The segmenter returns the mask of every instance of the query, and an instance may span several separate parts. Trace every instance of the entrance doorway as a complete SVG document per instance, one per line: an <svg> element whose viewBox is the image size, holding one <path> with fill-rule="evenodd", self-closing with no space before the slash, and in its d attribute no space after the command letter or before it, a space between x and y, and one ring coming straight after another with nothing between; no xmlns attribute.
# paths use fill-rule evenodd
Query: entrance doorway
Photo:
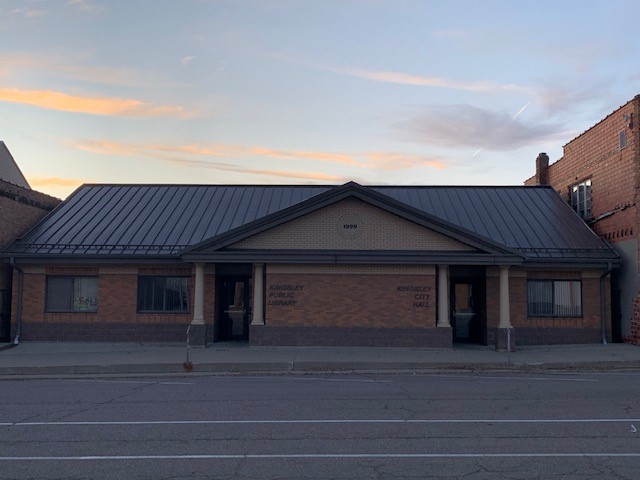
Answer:
<svg viewBox="0 0 640 480"><path fill-rule="evenodd" d="M450 287L450 317L454 343L478 343L487 344L485 306L485 268L458 269L457 273L453 266Z"/></svg>
<svg viewBox="0 0 640 480"><path fill-rule="evenodd" d="M249 335L249 306L250 276L225 276L217 278L217 319L220 319L217 323L217 340L224 341L248 341Z"/></svg>

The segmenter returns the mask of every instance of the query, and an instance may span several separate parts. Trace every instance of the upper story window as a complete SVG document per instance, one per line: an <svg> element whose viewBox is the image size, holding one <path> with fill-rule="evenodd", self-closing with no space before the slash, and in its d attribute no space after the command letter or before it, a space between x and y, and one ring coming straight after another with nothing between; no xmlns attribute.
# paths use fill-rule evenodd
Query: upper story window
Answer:
<svg viewBox="0 0 640 480"><path fill-rule="evenodd" d="M591 178L580 183L570 187L570 203L573 209L584 219L592 219L592 203Z"/></svg>
<svg viewBox="0 0 640 480"><path fill-rule="evenodd" d="M627 131L623 130L619 132L619 148L620 150L626 147L627 143L627 139L626 132Z"/></svg>

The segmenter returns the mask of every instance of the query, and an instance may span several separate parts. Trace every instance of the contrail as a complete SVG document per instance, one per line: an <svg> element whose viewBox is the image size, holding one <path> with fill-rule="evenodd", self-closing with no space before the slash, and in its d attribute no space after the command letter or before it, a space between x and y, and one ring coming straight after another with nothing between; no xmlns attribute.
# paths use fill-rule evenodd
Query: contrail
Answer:
<svg viewBox="0 0 640 480"><path fill-rule="evenodd" d="M531 103L531 101L530 101L522 107L513 117L512 120L514 120L521 114L522 114Z"/></svg>
<svg viewBox="0 0 640 480"><path fill-rule="evenodd" d="M527 103L521 108L518 111L512 118L512 120L518 119L516 118L523 113L531 103L531 101ZM484 148L479 148L472 154L472 158L477 156L483 149Z"/></svg>

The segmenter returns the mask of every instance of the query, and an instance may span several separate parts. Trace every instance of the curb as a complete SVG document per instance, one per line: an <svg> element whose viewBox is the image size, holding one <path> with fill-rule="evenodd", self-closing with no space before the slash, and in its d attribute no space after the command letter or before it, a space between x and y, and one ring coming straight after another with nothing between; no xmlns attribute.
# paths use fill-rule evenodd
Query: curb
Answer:
<svg viewBox="0 0 640 480"><path fill-rule="evenodd" d="M406 363L374 362L346 362L252 363L193 363L190 370L183 364L171 363L159 364L74 365L19 367L0 367L0 376L7 378L16 377L45 376L103 375L188 374L261 373L345 372L402 371L410 372L423 370L452 372L459 371L574 371L597 370L640 370L640 361L607 361L601 362L518 364L514 363L423 363L410 362Z"/></svg>

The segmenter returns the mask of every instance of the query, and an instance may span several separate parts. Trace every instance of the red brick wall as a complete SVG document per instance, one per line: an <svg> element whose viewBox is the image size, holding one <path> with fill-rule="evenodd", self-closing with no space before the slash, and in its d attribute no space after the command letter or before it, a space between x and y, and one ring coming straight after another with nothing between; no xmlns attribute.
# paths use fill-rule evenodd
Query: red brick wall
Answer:
<svg viewBox="0 0 640 480"><path fill-rule="evenodd" d="M639 177L638 133L640 125L638 115L639 111L640 97L637 97L564 146L563 158L549 166L547 173L549 184L568 202L570 186L589 178L592 178L592 208L594 219L604 212L615 212L614 214L593 224L592 227L596 233L613 242L637 236L636 187ZM627 146L619 150L619 132L625 130L627 137ZM630 129L624 115L634 114L633 129ZM535 184L535 176L524 183L530 185Z"/></svg>
<svg viewBox="0 0 640 480"><path fill-rule="evenodd" d="M186 328L193 318L193 299L194 269L187 267L101 267L94 266L84 267L64 266L38 267L26 266L23 285L22 340L75 340L98 341L184 341ZM98 275L99 300L97 312L93 313L46 313L46 275ZM190 276L189 285L190 305L188 313L137 313L137 277L143 275ZM205 323L212 326L214 322L215 277L212 273L205 273ZM13 321L12 330L15 335L18 292L18 282L16 277L13 283L12 317Z"/></svg>
<svg viewBox="0 0 640 480"><path fill-rule="evenodd" d="M23 297L23 340L172 341L183 341L183 334L193 315L193 269L189 267L79 267L75 266L43 267L27 266L25 270ZM347 274L268 273L266 284L266 323L268 327L310 328L321 327L351 329L395 329L406 332L412 329L439 330L436 326L436 276L431 274ZM511 321L517 332L544 331L548 337L556 330L563 343L579 342L577 335L582 331L597 331L600 327L600 308L599 279L597 273L565 270L551 271L512 269L510 279L510 305ZM584 316L580 318L527 318L526 283L527 279L582 279ZM138 275L190 275L190 312L184 314L137 314L137 279ZM45 313L46 275L99 275L99 305L96 313ZM499 320L499 278L495 269L488 272L486 283L486 308L488 333L497 328ZM215 275L208 270L205 276L205 323L214 325ZM17 280L14 284L14 318L17 306ZM295 302L285 306L282 302Z"/></svg>
<svg viewBox="0 0 640 480"><path fill-rule="evenodd" d="M0 180L0 251L4 250L15 240L25 233L51 210L60 203L58 199L36 191L26 189ZM0 289L8 288L10 282L11 268L0 260Z"/></svg>
<svg viewBox="0 0 640 480"><path fill-rule="evenodd" d="M513 326L544 327L596 328L600 328L600 284L599 277L594 274L588 276L584 275L579 271L542 271L534 270L527 272L527 278L522 278L518 290L522 290L523 294L524 302L520 310L522 315L517 318ZM527 318L526 313L526 279L563 280L581 280L582 284L582 301L583 315L581 318L571 317L564 318L560 317L549 318L545 317L537 317ZM610 315L608 315L609 330L610 332ZM607 302L607 312L611 311Z"/></svg>
<svg viewBox="0 0 640 480"><path fill-rule="evenodd" d="M599 342L600 318L600 282L598 273L573 270L525 270L511 268L509 281L510 311L511 323L516 333L516 343L521 344L570 343ZM582 297L583 317L527 317L527 279L564 280L582 280ZM492 331L499 326L499 280L497 271L487 276L486 287L486 307L488 338L491 345ZM606 310L606 326L609 339L611 331L610 298L610 283L607 277L605 295L607 299ZM558 332L554 339L554 332Z"/></svg>
<svg viewBox="0 0 640 480"><path fill-rule="evenodd" d="M266 324L272 326L311 326L389 328L433 328L436 324L435 275L427 275L324 274L320 275L298 273L294 274L267 274L266 283ZM399 287L419 287L422 291L399 291ZM285 286L298 286L299 290L282 290L277 287ZM296 303L282 306L273 303L291 301Z"/></svg>
<svg viewBox="0 0 640 480"><path fill-rule="evenodd" d="M637 205L640 180L640 96L636 96L630 101L613 112L591 128L564 146L564 154L561 159L549 166L547 172L549 183L565 200L569 201L569 187L588 178L592 178L592 212L595 219L602 214L612 212L608 217L590 223L591 229L611 243L627 240L635 240L639 239L640 211ZM635 308L631 326L632 334L624 339L633 343L640 344L640 338L636 332L640 331L640 310ZM627 133L627 147L619 149L619 133L622 129ZM526 181L525 185L535 185L537 181L535 176ZM634 116L631 128L628 119L629 114ZM635 266L636 270L640 271L640 266ZM640 296L635 303L640 304Z"/></svg>
<svg viewBox="0 0 640 480"><path fill-rule="evenodd" d="M4 250L11 242L22 235L40 219L59 204L60 200L42 193L13 185L4 181L0 180L0 218L2 221L2 227L0 230L0 250Z"/></svg>
<svg viewBox="0 0 640 480"><path fill-rule="evenodd" d="M625 338L625 342L632 343L640 346L640 296L634 300L633 307L633 320L631 324L631 330L629 335Z"/></svg>

